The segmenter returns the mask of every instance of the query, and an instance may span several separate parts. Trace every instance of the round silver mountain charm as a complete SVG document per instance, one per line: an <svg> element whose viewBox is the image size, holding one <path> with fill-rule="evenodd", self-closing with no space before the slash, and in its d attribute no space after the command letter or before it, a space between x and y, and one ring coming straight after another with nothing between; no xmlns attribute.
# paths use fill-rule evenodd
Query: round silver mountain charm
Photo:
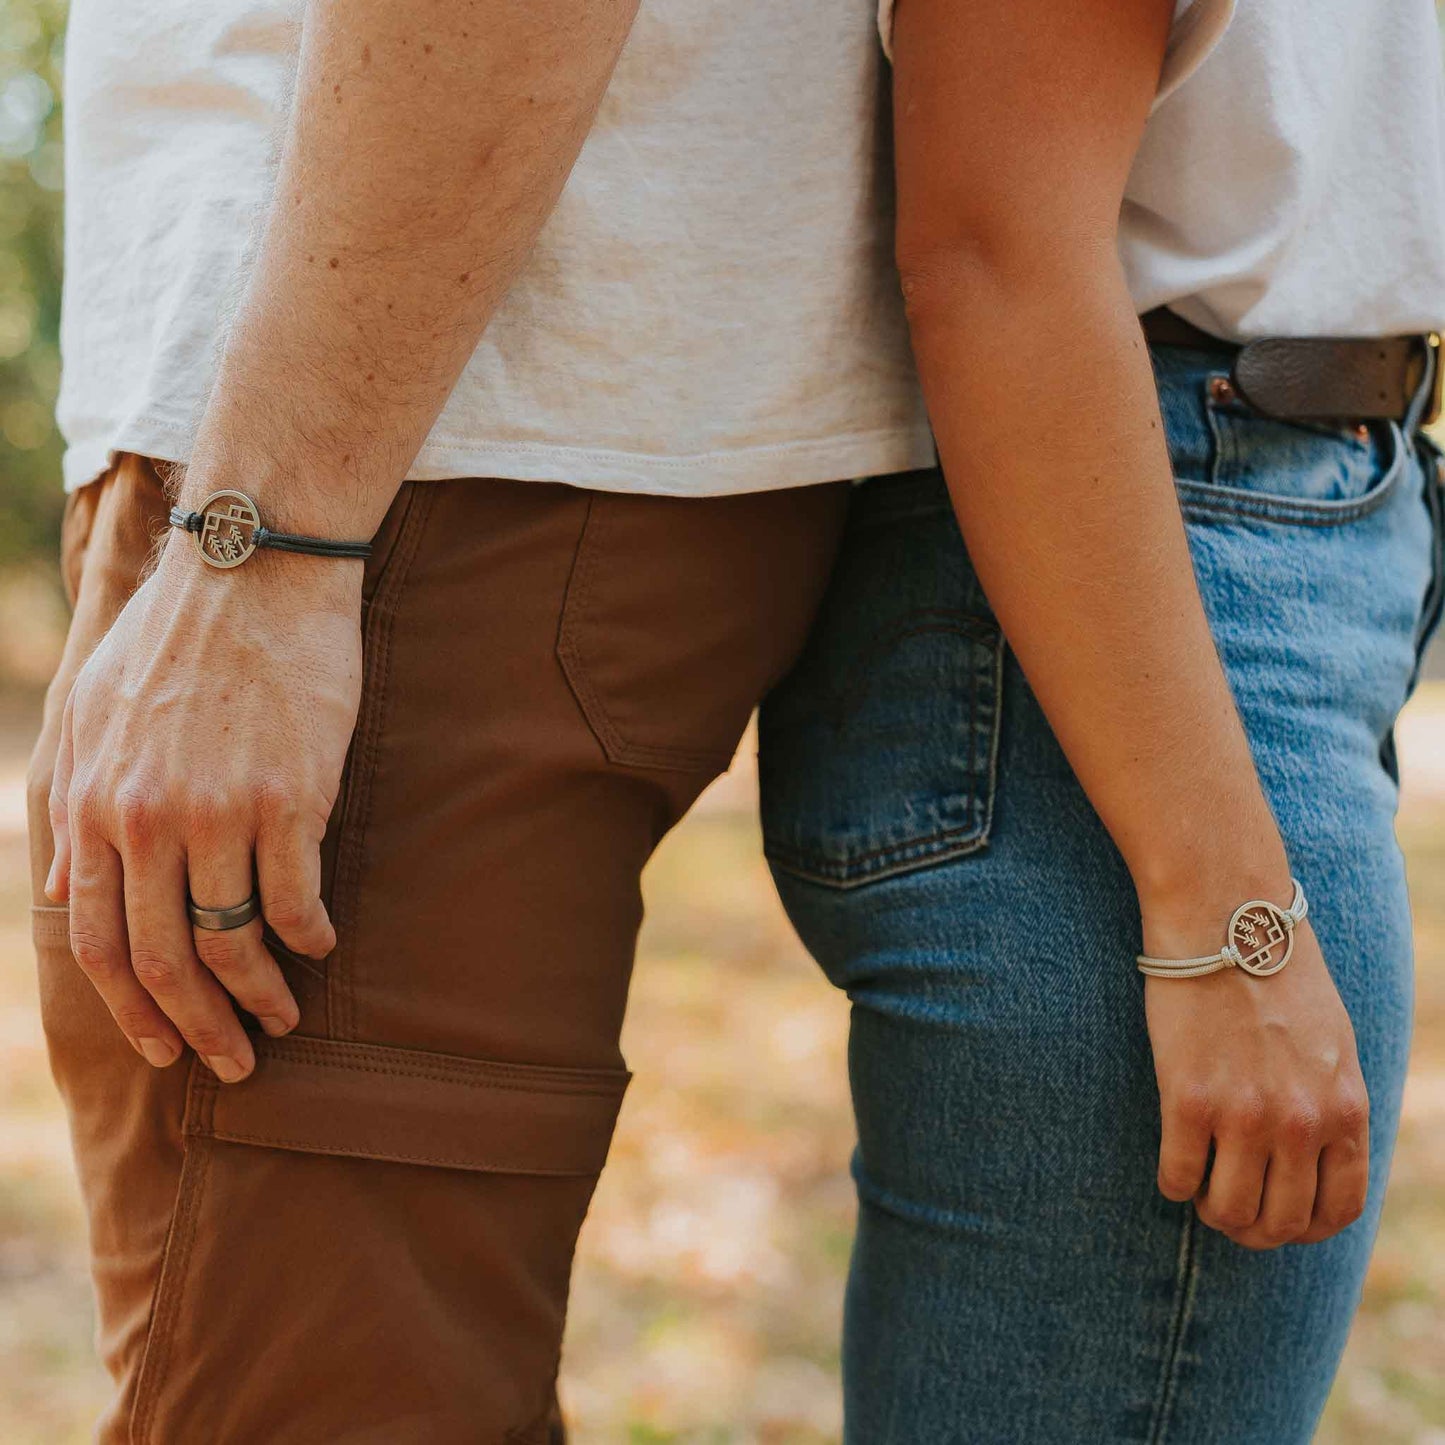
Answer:
<svg viewBox="0 0 1445 1445"><path fill-rule="evenodd" d="M231 569L245 562L256 550L255 532L260 525L259 513L249 498L237 491L224 490L211 494L197 508L202 520L199 530L191 534L204 562L216 568Z"/></svg>
<svg viewBox="0 0 1445 1445"><path fill-rule="evenodd" d="M1240 906L1231 917L1227 941L1237 952L1238 966L1255 976L1264 977L1278 972L1288 963L1293 951L1293 928L1283 909L1266 900L1253 900Z"/></svg>

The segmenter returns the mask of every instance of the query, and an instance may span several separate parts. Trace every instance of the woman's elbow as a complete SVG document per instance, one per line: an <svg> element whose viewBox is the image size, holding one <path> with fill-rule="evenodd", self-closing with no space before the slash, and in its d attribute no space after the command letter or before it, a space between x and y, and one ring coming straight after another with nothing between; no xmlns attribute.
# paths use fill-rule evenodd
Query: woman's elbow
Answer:
<svg viewBox="0 0 1445 1445"><path fill-rule="evenodd" d="M908 316L911 326L1049 306L1101 286L1116 286L1120 273L1113 229L1103 234L1025 225L961 229L943 238L915 239L900 229L894 252Z"/></svg>

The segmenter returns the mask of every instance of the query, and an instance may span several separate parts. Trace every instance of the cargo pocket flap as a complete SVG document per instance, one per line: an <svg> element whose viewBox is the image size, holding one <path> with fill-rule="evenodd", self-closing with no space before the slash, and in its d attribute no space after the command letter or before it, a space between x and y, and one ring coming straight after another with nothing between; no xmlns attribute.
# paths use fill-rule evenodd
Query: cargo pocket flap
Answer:
<svg viewBox="0 0 1445 1445"><path fill-rule="evenodd" d="M414 1050L303 1037L256 1040L257 1064L252 1076L240 1084L223 1086L206 1070L197 1069L186 1120L187 1133L266 1147L484 1172L547 1175L596 1175L602 1168L629 1075L625 1070L575 1069L475 1060Z"/></svg>

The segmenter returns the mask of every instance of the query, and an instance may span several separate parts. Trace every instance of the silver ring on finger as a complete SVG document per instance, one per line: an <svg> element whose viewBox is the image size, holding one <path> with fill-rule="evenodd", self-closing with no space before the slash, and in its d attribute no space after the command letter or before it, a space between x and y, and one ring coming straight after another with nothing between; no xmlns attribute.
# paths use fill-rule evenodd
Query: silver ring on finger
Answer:
<svg viewBox="0 0 1445 1445"><path fill-rule="evenodd" d="M197 928L209 931L228 931L242 927L260 915L261 905L259 893L254 892L240 904L222 908L203 907L188 897L187 910L192 923Z"/></svg>

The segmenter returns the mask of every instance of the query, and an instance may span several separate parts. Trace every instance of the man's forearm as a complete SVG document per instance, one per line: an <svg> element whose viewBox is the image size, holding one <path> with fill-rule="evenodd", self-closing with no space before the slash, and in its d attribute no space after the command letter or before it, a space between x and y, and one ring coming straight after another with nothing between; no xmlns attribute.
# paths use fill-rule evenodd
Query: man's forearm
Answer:
<svg viewBox="0 0 1445 1445"><path fill-rule="evenodd" d="M540 0L521 6L498 0L416 0L402 7L379 0L309 0L295 94L271 207L194 450L183 494L188 502L219 486L240 486L256 497L273 526L336 536L371 535L493 313L523 264L572 167L630 26L637 0Z"/></svg>

